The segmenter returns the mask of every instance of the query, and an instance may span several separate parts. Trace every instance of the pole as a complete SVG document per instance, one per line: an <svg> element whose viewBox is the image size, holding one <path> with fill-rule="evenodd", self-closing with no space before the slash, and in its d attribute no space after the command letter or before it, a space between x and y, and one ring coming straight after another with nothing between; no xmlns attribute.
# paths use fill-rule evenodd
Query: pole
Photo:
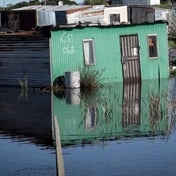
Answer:
<svg viewBox="0 0 176 176"><path fill-rule="evenodd" d="M61 143L60 134L59 125L57 119L57 118L55 115L53 120L54 124L54 134L55 138L56 152L57 169L57 172L58 176L65 176L64 162L62 154L62 150Z"/></svg>

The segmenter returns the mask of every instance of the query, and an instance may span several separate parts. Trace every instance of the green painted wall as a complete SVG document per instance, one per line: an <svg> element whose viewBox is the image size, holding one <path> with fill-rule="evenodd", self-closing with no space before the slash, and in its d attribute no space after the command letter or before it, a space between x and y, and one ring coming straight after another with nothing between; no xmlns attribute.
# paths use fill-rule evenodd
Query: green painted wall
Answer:
<svg viewBox="0 0 176 176"><path fill-rule="evenodd" d="M150 79L163 78L167 78L169 77L169 73L168 50L168 46L167 31L167 27L165 23L161 23L157 24L151 25L144 27L140 26L139 29L139 31L141 31L139 35L140 47L141 47L140 52L141 67L142 77L143 80ZM147 40L147 35L149 34L157 34L158 42L158 49L159 57L155 59L149 59L148 55Z"/></svg>
<svg viewBox="0 0 176 176"><path fill-rule="evenodd" d="M119 36L122 35L134 34L138 33L139 38L140 54L140 60L142 75L142 80L158 78L160 74L160 78L167 78L169 73L168 72L168 55L167 32L165 23L156 23L158 24L139 25L133 26L101 27L90 27L82 28L64 29L60 29L56 31L51 31L51 56L52 78L52 82L57 76L64 75L66 71L75 71L79 70L84 67L84 62L82 42L83 39L94 39L95 44L95 48L96 66L89 66L93 69L100 71L105 70L102 76L104 78L104 82L119 82L123 81L122 69ZM158 40L159 58L155 59L148 59L147 36L149 34L158 34Z"/></svg>

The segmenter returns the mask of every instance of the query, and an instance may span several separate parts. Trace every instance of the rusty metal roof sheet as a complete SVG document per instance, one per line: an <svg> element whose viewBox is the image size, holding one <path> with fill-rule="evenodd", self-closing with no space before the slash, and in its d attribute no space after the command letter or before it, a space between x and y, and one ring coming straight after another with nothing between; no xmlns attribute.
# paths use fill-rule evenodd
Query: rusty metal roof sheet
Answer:
<svg viewBox="0 0 176 176"><path fill-rule="evenodd" d="M130 23L128 19L129 14L127 6L106 7L103 5L97 5L93 6L87 5L40 5L36 6L31 6L14 9L16 11L23 11L23 12L27 11L32 10L36 11L37 26L41 27L46 26L60 27L62 25L75 25L79 24L94 25L94 24L101 25L119 25L123 23L127 24L131 24ZM145 7L143 6L132 6L134 13L135 11L134 7L143 8ZM115 22L113 18L113 15L119 16ZM153 18L151 19L154 19L154 8L150 8L153 9L152 14L151 14ZM142 23L140 19L141 18L139 15L138 23Z"/></svg>
<svg viewBox="0 0 176 176"><path fill-rule="evenodd" d="M31 6L23 7L15 9L14 8L15 12L17 10L21 11L26 10L37 10L35 11L39 10L43 10L56 11L70 11L74 10L79 11L85 9L91 8L91 6L87 5L53 5L55 6L51 5L45 5L47 6L43 5L37 5L35 6Z"/></svg>

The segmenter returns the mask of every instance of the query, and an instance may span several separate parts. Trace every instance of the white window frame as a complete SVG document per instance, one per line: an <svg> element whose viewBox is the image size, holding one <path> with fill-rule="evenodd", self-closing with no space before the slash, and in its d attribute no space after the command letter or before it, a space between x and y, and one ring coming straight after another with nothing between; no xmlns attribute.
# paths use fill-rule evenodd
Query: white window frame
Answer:
<svg viewBox="0 0 176 176"><path fill-rule="evenodd" d="M159 52L158 47L158 35L156 34L150 34L148 35L147 36L147 40L148 54L149 59L156 59L159 57L159 53L158 50ZM149 40L149 37L155 37L156 39L154 45L155 48L154 48L156 55L152 56L150 52L150 46L151 44Z"/></svg>
<svg viewBox="0 0 176 176"><path fill-rule="evenodd" d="M96 65L95 53L94 40L95 39L84 39L83 42L83 46L84 60L84 64L88 66L95 65Z"/></svg>

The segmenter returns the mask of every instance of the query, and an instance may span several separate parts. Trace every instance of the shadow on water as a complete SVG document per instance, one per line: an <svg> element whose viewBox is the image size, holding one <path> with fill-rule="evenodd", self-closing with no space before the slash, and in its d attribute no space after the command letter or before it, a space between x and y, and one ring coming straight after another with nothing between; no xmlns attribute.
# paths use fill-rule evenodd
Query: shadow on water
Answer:
<svg viewBox="0 0 176 176"><path fill-rule="evenodd" d="M40 175L45 176L52 175L56 175L55 150L54 144L52 136L51 119L51 97L50 93L42 92L37 92L34 90L28 90L27 94L21 93L21 89L15 88L0 87L0 157L0 175L5 176L38 176Z"/></svg>
<svg viewBox="0 0 176 176"><path fill-rule="evenodd" d="M51 111L50 98L51 100L50 94L43 93L37 92L33 90L28 91L28 95L22 96L20 89L10 88L0 87L0 115L1 113L0 120L0 136L5 138L9 138L13 139L17 141L21 141L32 143L48 148L53 148L52 134L51 123Z"/></svg>
<svg viewBox="0 0 176 176"><path fill-rule="evenodd" d="M142 138L145 139L154 139L160 137L167 140L168 137L175 125L175 119L176 115L175 108L176 104L174 88L176 83L175 80L164 79L158 82L158 80L144 81L142 83L128 84L115 83L111 85L105 85L93 95L89 97L81 93L79 89L72 89L66 90L64 95L59 98L53 95L52 100L52 107L53 127L55 127L57 122L57 127L59 130L58 135L55 129L54 137L56 142L56 146L59 146L58 151L58 166L60 162L62 169L58 171L61 175L65 175L61 146L63 149L68 147L94 145L100 142L111 141L117 141Z"/></svg>

